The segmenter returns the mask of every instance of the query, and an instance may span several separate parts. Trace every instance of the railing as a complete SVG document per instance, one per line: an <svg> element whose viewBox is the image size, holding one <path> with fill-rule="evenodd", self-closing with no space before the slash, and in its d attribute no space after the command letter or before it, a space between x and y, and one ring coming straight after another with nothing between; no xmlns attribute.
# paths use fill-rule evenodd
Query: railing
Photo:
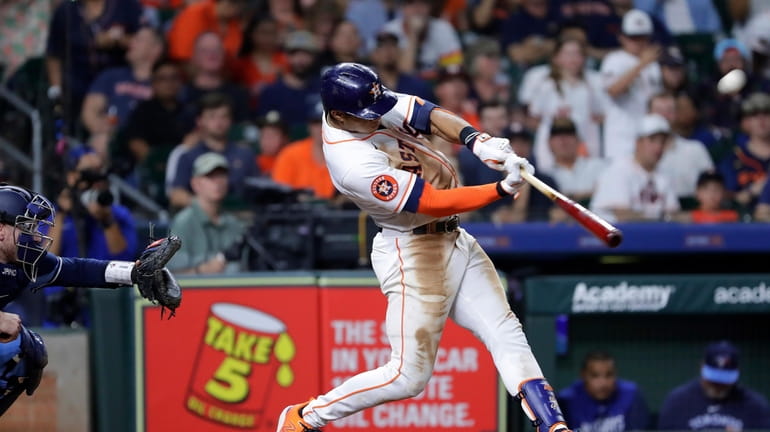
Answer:
<svg viewBox="0 0 770 432"><path fill-rule="evenodd" d="M43 152L42 125L39 111L11 91L3 85L0 85L0 97L12 105L30 119L32 131L32 152L31 159L6 140L0 140L0 147L12 158L32 171L32 186L34 191L41 191L43 187Z"/></svg>

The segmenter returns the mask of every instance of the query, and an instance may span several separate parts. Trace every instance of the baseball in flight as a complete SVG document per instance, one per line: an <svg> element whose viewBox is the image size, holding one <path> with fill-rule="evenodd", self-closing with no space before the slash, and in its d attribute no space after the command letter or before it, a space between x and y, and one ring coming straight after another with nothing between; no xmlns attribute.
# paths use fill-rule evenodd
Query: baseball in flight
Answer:
<svg viewBox="0 0 770 432"><path fill-rule="evenodd" d="M734 69L723 76L719 81L717 85L718 91L723 94L733 94L738 92L742 89L746 82L746 75L744 71L740 69Z"/></svg>

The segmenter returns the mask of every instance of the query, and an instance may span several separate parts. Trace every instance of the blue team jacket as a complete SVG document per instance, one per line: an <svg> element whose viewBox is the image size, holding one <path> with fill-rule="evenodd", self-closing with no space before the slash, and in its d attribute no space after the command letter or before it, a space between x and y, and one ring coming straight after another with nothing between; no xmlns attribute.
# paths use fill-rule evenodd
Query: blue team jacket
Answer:
<svg viewBox="0 0 770 432"><path fill-rule="evenodd" d="M770 430L770 405L763 396L747 388L737 385L725 400L713 400L706 397L700 386L700 380L696 379L674 389L665 399L661 408L659 418L659 429L666 430L724 430L739 431L749 429Z"/></svg>
<svg viewBox="0 0 770 432"><path fill-rule="evenodd" d="M617 432L648 429L650 421L649 410L636 384L630 381L618 379L616 383L616 390L610 398L604 401L596 401L588 395L581 379L570 386L560 391L557 397L568 424L573 430L577 429L581 432Z"/></svg>

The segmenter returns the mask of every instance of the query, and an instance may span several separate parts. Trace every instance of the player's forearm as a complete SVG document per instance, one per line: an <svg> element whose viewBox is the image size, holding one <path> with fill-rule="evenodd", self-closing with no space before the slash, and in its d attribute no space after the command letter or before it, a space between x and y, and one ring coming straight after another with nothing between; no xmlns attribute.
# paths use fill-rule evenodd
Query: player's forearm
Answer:
<svg viewBox="0 0 770 432"><path fill-rule="evenodd" d="M61 266L57 276L48 284L53 285L57 285L77 287L114 288L120 286L129 286L133 285L131 278L131 271L134 265L133 261L111 261L86 258L61 258Z"/></svg>
<svg viewBox="0 0 770 432"><path fill-rule="evenodd" d="M468 122L456 114L441 108L435 108L430 112L431 128L431 133L438 136L447 141L452 142L459 142L460 133L463 128L470 126Z"/></svg>
<svg viewBox="0 0 770 432"><path fill-rule="evenodd" d="M617 97L628 91L635 79L638 77L645 65L640 62L626 73L622 75L606 89L607 93L612 97Z"/></svg>
<svg viewBox="0 0 770 432"><path fill-rule="evenodd" d="M483 207L508 195L501 191L497 183L493 183L477 186L467 186L451 189L443 190L435 189L428 183L424 183L421 193L418 199L417 213L425 214L436 217L443 217L475 210Z"/></svg>

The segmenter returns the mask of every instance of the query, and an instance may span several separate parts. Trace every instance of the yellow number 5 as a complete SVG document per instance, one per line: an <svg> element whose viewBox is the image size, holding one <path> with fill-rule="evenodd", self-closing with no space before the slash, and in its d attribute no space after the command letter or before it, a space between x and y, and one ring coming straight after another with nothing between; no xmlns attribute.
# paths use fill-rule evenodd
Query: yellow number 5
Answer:
<svg viewBox="0 0 770 432"><path fill-rule="evenodd" d="M230 403L237 403L241 402L247 398L249 393L249 384L246 378L251 373L251 364L242 360L227 357L222 363L213 376L205 385L205 391L215 398L222 401Z"/></svg>

